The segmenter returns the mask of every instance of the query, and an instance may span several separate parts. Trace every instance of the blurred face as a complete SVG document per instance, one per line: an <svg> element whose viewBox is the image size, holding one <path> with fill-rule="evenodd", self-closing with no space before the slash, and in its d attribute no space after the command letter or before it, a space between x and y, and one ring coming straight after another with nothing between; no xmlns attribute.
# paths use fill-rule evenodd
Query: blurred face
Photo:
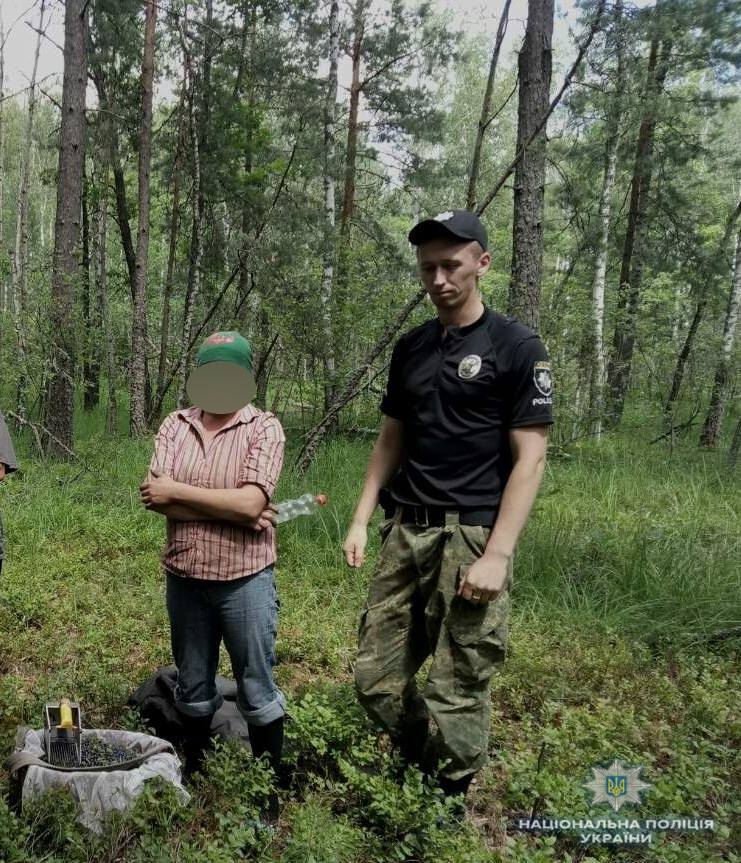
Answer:
<svg viewBox="0 0 741 863"><path fill-rule="evenodd" d="M458 241L451 238L441 237L425 243L417 248L417 258L421 281L434 305L441 311L459 309L478 296L477 289L477 280L487 272L491 261L490 252L484 252L476 241Z"/></svg>

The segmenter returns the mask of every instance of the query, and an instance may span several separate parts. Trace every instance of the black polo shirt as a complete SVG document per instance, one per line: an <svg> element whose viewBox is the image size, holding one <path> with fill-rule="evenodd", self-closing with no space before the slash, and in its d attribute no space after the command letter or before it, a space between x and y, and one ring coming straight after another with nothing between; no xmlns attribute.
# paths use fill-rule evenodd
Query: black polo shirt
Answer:
<svg viewBox="0 0 741 863"><path fill-rule="evenodd" d="M512 468L512 458L508 438L509 428L552 424L552 380L546 349L538 336L519 321L485 309L479 320L467 326L448 326L445 335L437 317L402 335L393 350L386 393L380 406L383 413L403 422L405 449L400 469L388 488L395 502L458 509L496 508Z"/></svg>

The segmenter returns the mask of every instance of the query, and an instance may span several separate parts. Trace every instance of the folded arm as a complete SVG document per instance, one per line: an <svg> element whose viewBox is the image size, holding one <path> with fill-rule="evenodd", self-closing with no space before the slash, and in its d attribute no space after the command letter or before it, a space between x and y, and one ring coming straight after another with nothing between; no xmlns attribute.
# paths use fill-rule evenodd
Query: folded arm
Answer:
<svg viewBox="0 0 741 863"><path fill-rule="evenodd" d="M267 496L259 486L251 484L232 489L218 489L204 488L178 482L153 470L147 479L140 487L141 500L145 507L175 520L185 520L226 521L253 528L274 509L269 507Z"/></svg>

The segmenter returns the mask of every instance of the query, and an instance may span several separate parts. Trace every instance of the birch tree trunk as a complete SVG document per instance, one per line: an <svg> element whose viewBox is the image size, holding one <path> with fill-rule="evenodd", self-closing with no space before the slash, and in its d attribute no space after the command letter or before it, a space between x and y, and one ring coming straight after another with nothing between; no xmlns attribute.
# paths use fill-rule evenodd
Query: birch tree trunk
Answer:
<svg viewBox="0 0 741 863"><path fill-rule="evenodd" d="M82 368L83 400L84 410L91 411L99 402L99 364L97 358L97 348L100 328L98 302L94 296L95 284L92 268L96 243L94 225L91 230L89 199L90 190L85 171L83 167L82 221L82 293L83 318L85 326L84 353Z"/></svg>
<svg viewBox="0 0 741 863"><path fill-rule="evenodd" d="M150 199L150 178L155 36L156 26L156 0L147 0L145 16L144 44L141 79L141 118L139 134L138 205L138 230L133 297L131 376L130 385L130 429L132 436L140 436L147 431L146 365L147 335L147 311L146 296L150 226L149 221Z"/></svg>
<svg viewBox="0 0 741 863"><path fill-rule="evenodd" d="M27 305L28 233L28 211L31 165L31 157L37 99L36 90L36 81L40 48L44 24L45 0L41 0L38 29L29 90L25 135L21 156L20 178L17 211L15 249L15 270L17 282L14 289L17 299L17 306L21 321L21 328L26 317Z"/></svg>
<svg viewBox="0 0 741 863"><path fill-rule="evenodd" d="M365 32L365 13L369 4L367 0L356 0L353 12L354 37L351 58L352 64L346 157L345 177L340 231L344 238L349 232L349 227L355 205L355 187L360 99L363 83L360 78L363 41Z"/></svg>
<svg viewBox="0 0 741 863"><path fill-rule="evenodd" d="M334 398L336 386L336 371L332 317L332 298L336 249L335 224L335 139L336 109L338 85L339 29L339 0L332 0L329 23L330 34L329 47L329 69L324 108L324 155L323 178L325 219L324 230L323 269L320 298L321 302L322 326L324 342L323 349L324 379L324 408L326 414Z"/></svg>
<svg viewBox="0 0 741 863"><path fill-rule="evenodd" d="M100 199L98 219L96 280L97 294L99 298L103 334L107 384L106 428L106 433L111 436L116 434L118 412L116 392L116 372L115 341L108 300L107 283L107 234L109 166L106 161L101 185L103 191Z"/></svg>
<svg viewBox="0 0 741 863"><path fill-rule="evenodd" d="M516 151L522 155L515 169L512 267L508 301L508 311L532 329L538 329L543 247L543 210L546 150L546 129L542 130L526 149L526 143L548 110L552 63L551 45L554 10L553 0L530 0L525 38L518 60L519 83L518 125Z"/></svg>
<svg viewBox="0 0 741 863"><path fill-rule="evenodd" d="M18 360L17 401L16 411L21 418L26 418L26 405L27 373L25 323L27 319L27 281L28 259L28 212L34 123L37 103L36 84L40 47L44 25L45 0L41 0L38 29L30 82L25 132L21 151L19 192L18 190L13 276L14 310L15 314L14 327L16 335L16 348Z"/></svg>
<svg viewBox="0 0 741 863"><path fill-rule="evenodd" d="M727 460L730 468L735 468L738 458L739 451L741 448L741 419L740 417L736 424L731 444L729 448Z"/></svg>
<svg viewBox="0 0 741 863"><path fill-rule="evenodd" d="M181 99L175 157L173 163L173 183L167 268L165 280L160 335L160 350L158 366L155 404L161 401L163 396L167 369L167 359L170 337L171 300L172 296L178 233L180 221L179 209L180 205L180 176L184 133L185 109L184 103ZM153 423L157 418L150 416L148 422Z"/></svg>
<svg viewBox="0 0 741 863"><path fill-rule="evenodd" d="M614 96L609 105L606 122L605 165L599 203L599 220L600 228L592 287L592 338L588 361L590 376L589 411L592 418L592 432L597 439L601 438L604 409L605 357L603 342L606 270L607 266L612 193L615 183L619 138L625 83L624 40L622 24L622 0L617 0L614 10L615 51L617 60Z"/></svg>
<svg viewBox="0 0 741 863"><path fill-rule="evenodd" d="M50 433L47 444L49 454L66 458L72 449L73 431L75 348L73 326L73 311L75 307L75 291L79 270L78 262L83 168L85 152L85 101L87 78L87 2L83 0L67 0L65 7L64 65L56 214L51 282L51 359L52 365L46 391L47 426Z"/></svg>
<svg viewBox="0 0 741 863"><path fill-rule="evenodd" d="M725 399L739 310L739 303L741 299L741 230L736 236L733 273L725 318L721 351L715 373L709 408L700 438L701 446L712 448L716 446L720 435L725 406Z"/></svg>

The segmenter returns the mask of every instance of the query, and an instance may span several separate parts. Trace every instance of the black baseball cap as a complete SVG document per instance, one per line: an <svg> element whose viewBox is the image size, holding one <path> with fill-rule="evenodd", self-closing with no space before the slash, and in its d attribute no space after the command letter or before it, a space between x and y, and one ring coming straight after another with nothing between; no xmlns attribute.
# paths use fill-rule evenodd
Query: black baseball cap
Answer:
<svg viewBox="0 0 741 863"><path fill-rule="evenodd" d="M467 241L477 241L481 246L483 250L487 250L488 242L487 232L483 224L476 214L468 210L461 209L443 212L434 217L423 220L413 227L408 235L409 242L417 247L430 240L443 236L450 236L456 239Z"/></svg>

